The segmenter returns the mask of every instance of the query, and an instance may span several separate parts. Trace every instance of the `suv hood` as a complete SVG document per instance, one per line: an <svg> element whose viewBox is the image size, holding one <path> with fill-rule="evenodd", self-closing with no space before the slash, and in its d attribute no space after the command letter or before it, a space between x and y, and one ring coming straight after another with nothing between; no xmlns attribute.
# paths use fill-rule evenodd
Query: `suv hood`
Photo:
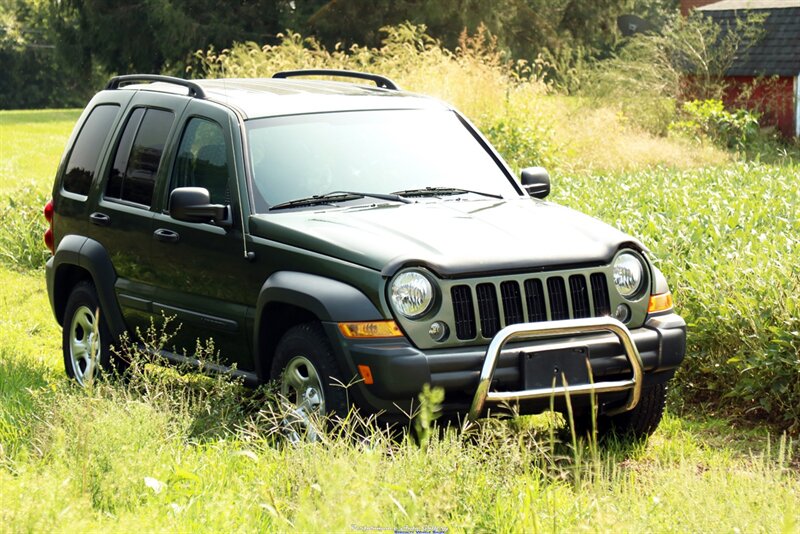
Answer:
<svg viewBox="0 0 800 534"><path fill-rule="evenodd" d="M250 232L257 236L295 246L378 270L389 276L405 265L425 265L443 277L512 270L532 271L573 264L608 264L621 244L630 243L641 249L642 245L629 236L595 219L565 207L528 198L507 200L450 200L422 201L412 204L385 204L318 210L300 210L256 215L250 218Z"/></svg>

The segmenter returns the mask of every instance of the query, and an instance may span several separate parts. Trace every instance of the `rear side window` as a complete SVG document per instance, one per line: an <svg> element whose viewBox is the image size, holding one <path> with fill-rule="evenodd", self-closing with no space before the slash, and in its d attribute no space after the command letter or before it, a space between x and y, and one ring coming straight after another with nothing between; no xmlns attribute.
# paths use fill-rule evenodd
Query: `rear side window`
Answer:
<svg viewBox="0 0 800 534"><path fill-rule="evenodd" d="M93 109L82 127L74 144L67 164L63 182L63 189L69 192L87 196L94 177L101 150L119 110L119 105L99 105Z"/></svg>
<svg viewBox="0 0 800 534"><path fill-rule="evenodd" d="M106 198L114 198L146 206L150 206L160 163L166 141L174 120L174 113L155 109L137 108L131 113L117 147L105 194Z"/></svg>

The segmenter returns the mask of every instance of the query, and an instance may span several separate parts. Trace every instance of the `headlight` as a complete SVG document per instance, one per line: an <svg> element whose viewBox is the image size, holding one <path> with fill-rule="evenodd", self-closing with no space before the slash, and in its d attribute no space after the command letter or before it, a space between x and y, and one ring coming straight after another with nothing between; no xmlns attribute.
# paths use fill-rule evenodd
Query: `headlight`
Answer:
<svg viewBox="0 0 800 534"><path fill-rule="evenodd" d="M390 296L392 304L395 310L402 315L410 319L419 317L429 310L433 301L434 292L433 287L429 279L418 271L407 271L396 276L391 285L390 292Z"/></svg>
<svg viewBox="0 0 800 534"><path fill-rule="evenodd" d="M635 256L629 253L622 253L616 259L613 266L613 277L616 288L623 297L628 298L634 297L641 289L644 279L644 275L642 262Z"/></svg>

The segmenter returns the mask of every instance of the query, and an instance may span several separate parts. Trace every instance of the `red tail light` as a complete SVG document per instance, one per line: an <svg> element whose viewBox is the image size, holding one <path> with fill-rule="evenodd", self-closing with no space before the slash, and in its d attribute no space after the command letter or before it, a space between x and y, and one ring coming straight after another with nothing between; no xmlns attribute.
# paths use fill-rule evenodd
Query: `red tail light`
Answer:
<svg viewBox="0 0 800 534"><path fill-rule="evenodd" d="M49 249L52 254L54 254L54 239L53 228L54 210L53 201L51 200L46 203L43 211L45 218L49 224L49 228L45 231L44 238L45 245Z"/></svg>

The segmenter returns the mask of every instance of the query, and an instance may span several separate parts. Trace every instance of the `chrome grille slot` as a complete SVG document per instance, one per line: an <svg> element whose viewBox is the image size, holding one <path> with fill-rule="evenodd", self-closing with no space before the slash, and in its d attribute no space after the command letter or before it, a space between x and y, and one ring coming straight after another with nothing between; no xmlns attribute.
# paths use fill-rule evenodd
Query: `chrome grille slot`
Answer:
<svg viewBox="0 0 800 534"><path fill-rule="evenodd" d="M470 287L466 285L459 285L452 287L451 292L453 306L455 317L455 325L456 335L458 339L465 340L476 338L475 318L474 313L472 296Z"/></svg>
<svg viewBox="0 0 800 534"><path fill-rule="evenodd" d="M585 276L581 275L574 275L569 277L570 292L572 301L573 318L586 318L591 316L588 290Z"/></svg>
<svg viewBox="0 0 800 534"><path fill-rule="evenodd" d="M592 289L592 293L594 304L594 315L598 317L610 315L611 311L606 276L602 273L593 273L590 277L590 281Z"/></svg>
<svg viewBox="0 0 800 534"><path fill-rule="evenodd" d="M547 279L547 285L550 302L551 320L562 320L569 319L570 315L564 279L560 277L551 277Z"/></svg>
<svg viewBox="0 0 800 534"><path fill-rule="evenodd" d="M500 329L500 319L496 292L494 284L485 283L478 285L476 289L482 336L486 338L493 337Z"/></svg>
<svg viewBox="0 0 800 534"><path fill-rule="evenodd" d="M524 323L524 315L520 290L519 285L516 281L506 281L501 283L500 288L504 311L505 325L520 323Z"/></svg>

